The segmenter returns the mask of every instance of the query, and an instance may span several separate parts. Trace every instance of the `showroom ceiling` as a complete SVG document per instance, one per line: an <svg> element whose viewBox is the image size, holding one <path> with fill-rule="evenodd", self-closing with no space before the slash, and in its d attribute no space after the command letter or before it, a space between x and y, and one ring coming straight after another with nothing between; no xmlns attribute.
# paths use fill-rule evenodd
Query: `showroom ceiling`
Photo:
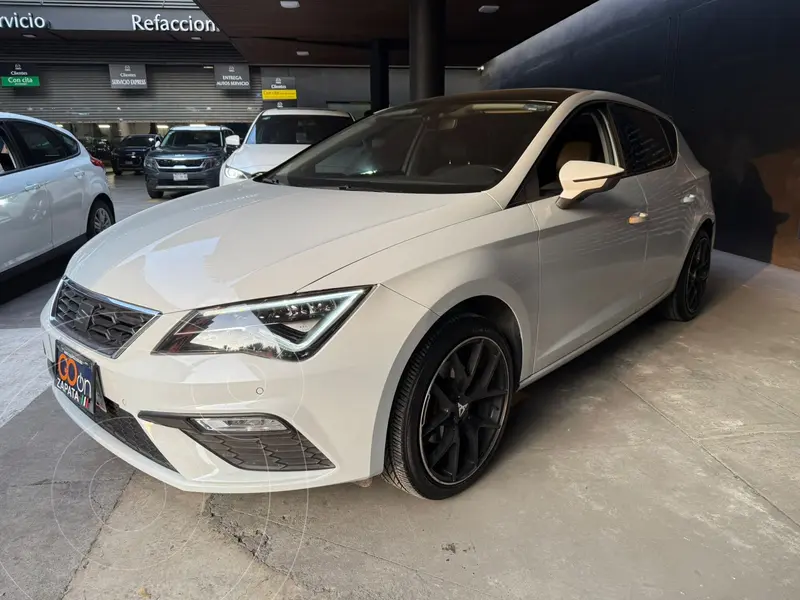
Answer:
<svg viewBox="0 0 800 600"><path fill-rule="evenodd" d="M281 0L197 0L197 4L224 32L247 61L258 64L361 65L369 63L369 42L375 39L386 39L392 42L391 63L398 65L408 64L407 44L409 21L409 0L298 0L298 8L283 8ZM495 56L591 4L593 0L448 0L447 5L447 50L446 63L450 66L478 66ZM480 12L480 7L494 4L500 8L494 13Z"/></svg>

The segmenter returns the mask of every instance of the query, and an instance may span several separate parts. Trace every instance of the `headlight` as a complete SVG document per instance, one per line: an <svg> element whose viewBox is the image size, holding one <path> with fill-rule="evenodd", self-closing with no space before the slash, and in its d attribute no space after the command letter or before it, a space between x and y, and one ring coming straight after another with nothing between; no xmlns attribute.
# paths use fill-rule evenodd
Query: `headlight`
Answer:
<svg viewBox="0 0 800 600"><path fill-rule="evenodd" d="M302 360L313 355L354 309L367 293L368 288L349 289L300 295L197 310L191 313L162 340L153 352L167 354L247 353L267 358L289 360Z"/></svg>
<svg viewBox="0 0 800 600"><path fill-rule="evenodd" d="M155 158L151 157L147 157L144 162L144 166L147 168L154 169L158 169L157 164Z"/></svg>
<svg viewBox="0 0 800 600"><path fill-rule="evenodd" d="M238 169L233 168L229 166L225 166L224 170L224 174L225 178L229 179L238 180L243 180L248 178L248 175L244 172Z"/></svg>
<svg viewBox="0 0 800 600"><path fill-rule="evenodd" d="M220 165L221 161L219 157L211 157L204 160L203 168L208 169L214 168Z"/></svg>

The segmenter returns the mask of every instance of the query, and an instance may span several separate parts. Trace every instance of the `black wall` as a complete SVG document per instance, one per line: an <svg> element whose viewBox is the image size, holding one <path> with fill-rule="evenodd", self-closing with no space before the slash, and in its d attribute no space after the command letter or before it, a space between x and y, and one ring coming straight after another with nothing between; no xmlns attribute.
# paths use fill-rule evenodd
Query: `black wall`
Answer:
<svg viewBox="0 0 800 600"><path fill-rule="evenodd" d="M711 171L718 222L717 248L800 270L800 0L602 0L492 60L485 67L481 85L488 88L558 86L603 89L633 96L672 115L700 161Z"/></svg>

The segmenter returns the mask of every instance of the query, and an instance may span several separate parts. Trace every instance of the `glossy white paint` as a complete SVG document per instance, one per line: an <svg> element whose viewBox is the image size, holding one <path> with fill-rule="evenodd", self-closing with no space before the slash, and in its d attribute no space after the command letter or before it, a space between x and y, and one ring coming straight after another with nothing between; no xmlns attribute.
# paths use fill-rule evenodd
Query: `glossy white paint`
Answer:
<svg viewBox="0 0 800 600"><path fill-rule="evenodd" d="M41 316L51 360L55 338L61 338L98 363L106 394L130 412L149 411L189 414L217 411L273 414L288 420L334 461L335 469L310 474L241 471L216 458L179 431L150 423L144 427L178 473L156 466L91 425L87 418L56 392L67 413L101 443L142 470L182 489L213 492L278 491L364 479L382 472L387 423L397 385L409 357L439 317L463 301L486 295L509 306L520 338L520 381L525 385L597 343L662 299L674 286L690 242L703 222L714 217L706 174L680 139L680 157L673 167L645 175L622 177L615 187L591 195L567 209L559 208L557 196L519 203L518 189L548 140L574 109L594 100L619 100L647 108L626 98L599 92L580 92L560 105L506 177L486 193L448 195L378 193L302 188L243 182L166 203L134 216L97 237L73 257L66 274L78 284L111 297L159 310L162 314L116 359L108 359L53 330L47 306ZM297 364L242 355L166 356L150 354L159 341L191 309L217 304L367 284L376 287L315 357Z"/></svg>
<svg viewBox="0 0 800 600"><path fill-rule="evenodd" d="M110 193L104 169L91 164L89 152L81 145L79 154L71 158L7 173L0 173L0 272L12 268L49 251L75 240L86 233L90 208L95 199L101 195L110 199ZM72 136L66 131L41 120L14 114L0 112L0 122L25 121L48 127L62 135Z"/></svg>

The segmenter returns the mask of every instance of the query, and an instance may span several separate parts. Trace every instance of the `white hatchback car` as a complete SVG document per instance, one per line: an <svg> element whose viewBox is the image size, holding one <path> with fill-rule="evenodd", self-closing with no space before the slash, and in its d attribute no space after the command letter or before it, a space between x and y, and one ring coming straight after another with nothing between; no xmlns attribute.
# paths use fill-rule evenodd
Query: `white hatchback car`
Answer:
<svg viewBox="0 0 800 600"><path fill-rule="evenodd" d="M71 133L40 120L13 114L0 112L0 279L6 278L60 253L69 252L114 223L114 212L103 163L92 157Z"/></svg>
<svg viewBox="0 0 800 600"><path fill-rule="evenodd" d="M279 165L311 145L334 134L353 123L353 117L348 113L330 110L316 109L281 108L265 110L253 121L242 145L238 136L230 136L226 142L241 146L226 161L220 171L220 186L244 180L257 173L267 171Z"/></svg>
<svg viewBox="0 0 800 600"><path fill-rule="evenodd" d="M271 492L363 480L382 473L400 489L439 500L462 491L484 473L510 420L511 394L580 354L658 304L670 319L689 320L699 313L709 271L715 219L707 175L669 118L634 100L604 92L536 89L490 92L431 99L377 113L328 138L266 175L147 210L98 236L72 259L62 283L41 315L58 403L89 435L134 466L180 489L207 492Z"/></svg>

